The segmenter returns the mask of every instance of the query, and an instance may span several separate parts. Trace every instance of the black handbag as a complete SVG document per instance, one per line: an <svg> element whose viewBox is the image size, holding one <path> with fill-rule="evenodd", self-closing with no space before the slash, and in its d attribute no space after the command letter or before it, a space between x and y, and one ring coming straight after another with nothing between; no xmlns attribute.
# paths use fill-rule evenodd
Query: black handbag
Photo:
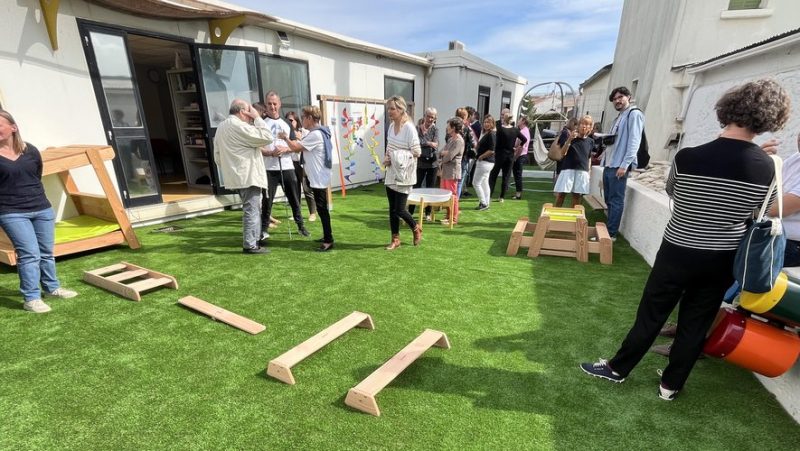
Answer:
<svg viewBox="0 0 800 451"><path fill-rule="evenodd" d="M772 290L783 266L786 238L781 221L782 215L782 162L779 156L771 155L775 166L775 176L757 217L751 220L748 229L737 250L734 262L734 276L744 291L755 293L765 293ZM769 200L774 189L777 189L777 197L779 214L779 218L766 218L765 214Z"/></svg>

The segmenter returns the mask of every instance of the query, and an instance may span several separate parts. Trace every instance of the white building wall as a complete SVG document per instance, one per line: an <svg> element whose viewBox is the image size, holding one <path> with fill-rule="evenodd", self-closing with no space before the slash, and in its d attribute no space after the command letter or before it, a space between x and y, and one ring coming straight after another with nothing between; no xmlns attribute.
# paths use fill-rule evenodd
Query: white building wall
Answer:
<svg viewBox="0 0 800 451"><path fill-rule="evenodd" d="M677 44L673 60L674 67L703 61L796 28L800 25L800 3L795 0L761 0L762 9L755 10L727 11L729 0L688 1L679 20L680 28L677 38Z"/></svg>
<svg viewBox="0 0 800 451"><path fill-rule="evenodd" d="M604 113L606 108L609 103L608 98L611 88L609 87L610 77L610 71L591 82L584 85L581 100L580 115L590 114L596 123L602 123L602 130L606 131L610 129L613 116L609 119L607 113L605 113L605 120L600 120L604 118Z"/></svg>
<svg viewBox="0 0 800 451"><path fill-rule="evenodd" d="M635 104L645 112L647 135L653 160L668 160L670 151L666 146L672 136L683 131L683 125L675 119L681 114L682 98L688 85L680 67L688 64L701 62L795 28L800 14L800 2L789 0L763 0L761 10L727 11L728 0L687 1L627 0L624 5L609 90L617 86L626 86L633 91L634 80L638 80L638 86L634 95ZM610 103L606 108L606 128L610 127L616 113Z"/></svg>
<svg viewBox="0 0 800 451"><path fill-rule="evenodd" d="M58 50L52 51L44 21L36 18L40 13L39 3L34 1L16 2L3 9L3 25L0 29L0 91L3 97L3 106L15 116L25 139L40 148L73 144L108 144L80 37L76 16L104 25L123 26L138 30L191 39L202 44L209 41L207 21L184 21L154 20L128 15L79 0L61 1L58 16ZM316 96L321 94L384 99L384 76L413 80L415 84L415 117L421 117L423 107L425 66L396 60L311 39L290 35L292 46L288 51L279 48L275 31L252 26L234 30L226 45L256 47L261 52L308 61L312 103L316 103ZM70 204L60 194L57 181L45 181L51 201L57 208L59 217L75 214ZM91 169L74 172L79 188L88 192L102 193ZM264 81L264 91L270 90L269 81ZM109 162L108 167L113 179L113 168Z"/></svg>
<svg viewBox="0 0 800 451"><path fill-rule="evenodd" d="M721 132L714 110L714 104L727 89L751 80L768 77L773 78L789 91L795 105L800 99L800 43L780 48L774 51L724 65L699 74L698 87L691 99L686 119L684 143L685 147L698 145L713 139ZM793 368L783 376L772 379L759 376L760 381L777 397L779 403L800 423L800 364L796 364ZM786 158L798 151L796 137L800 129L800 116L795 111L786 128L778 133L767 133L756 139L759 144L775 136L782 144L779 147L779 155Z"/></svg>

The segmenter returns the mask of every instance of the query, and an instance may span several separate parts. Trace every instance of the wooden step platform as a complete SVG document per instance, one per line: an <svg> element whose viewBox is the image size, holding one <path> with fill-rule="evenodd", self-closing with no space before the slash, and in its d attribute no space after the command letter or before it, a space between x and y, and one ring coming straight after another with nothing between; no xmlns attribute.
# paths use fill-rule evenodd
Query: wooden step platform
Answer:
<svg viewBox="0 0 800 451"><path fill-rule="evenodd" d="M374 325L372 321L371 316L365 313L356 311L338 321L275 359L271 360L268 365L267 374L281 381L291 385L295 385L295 380L291 368L309 356L355 327L359 327L369 329L374 329Z"/></svg>
<svg viewBox="0 0 800 451"><path fill-rule="evenodd" d="M201 299L191 296L186 296L178 300L178 303L192 309L200 312L214 319L225 323L254 335L266 330L266 326L217 306Z"/></svg>
<svg viewBox="0 0 800 451"><path fill-rule="evenodd" d="M380 416L380 411L376 401L375 396L421 355L433 346L449 349L450 345L445 333L429 329L425 331L369 376L349 391L346 398L345 403L352 407L375 416Z"/></svg>
<svg viewBox="0 0 800 451"><path fill-rule="evenodd" d="M157 287L164 286L174 289L178 288L177 280L173 277L125 262L120 263L89 271L84 271L83 280L88 283L118 294L126 298L137 301L141 301L141 293ZM129 283L122 283L133 280Z"/></svg>
<svg viewBox="0 0 800 451"><path fill-rule="evenodd" d="M598 210L602 211L607 214L607 210L608 210L607 206L602 198L603 197L598 197L591 195L586 195L582 197L585 200L592 210Z"/></svg>
<svg viewBox="0 0 800 451"><path fill-rule="evenodd" d="M507 249L506 254L512 256L517 254L519 248L528 248L527 256L533 258L543 255L557 256L574 258L582 262L589 262L589 254L599 254L601 263L606 264L612 264L613 258L613 244L604 223L596 223L594 227L589 227L583 206L578 205L574 208L557 208L548 203L543 205L538 222L530 222L527 217L523 217L518 220L512 232Z"/></svg>

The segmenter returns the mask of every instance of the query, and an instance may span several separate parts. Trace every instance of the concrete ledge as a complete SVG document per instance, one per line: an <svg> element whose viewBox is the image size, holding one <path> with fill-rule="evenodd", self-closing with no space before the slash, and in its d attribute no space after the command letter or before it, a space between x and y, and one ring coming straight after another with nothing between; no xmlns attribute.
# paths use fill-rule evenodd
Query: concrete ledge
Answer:
<svg viewBox="0 0 800 451"><path fill-rule="evenodd" d="M634 181L629 180L627 185L625 205L620 231L624 237L637 252L652 266L663 237L664 230L671 216L669 197L656 192ZM800 361L785 374L776 378L772 378L756 375L768 391L774 394L778 401L796 421L800 423ZM591 194L601 197L602 175L602 168L593 167L591 171ZM785 271L794 278L798 278L800 274L795 268Z"/></svg>

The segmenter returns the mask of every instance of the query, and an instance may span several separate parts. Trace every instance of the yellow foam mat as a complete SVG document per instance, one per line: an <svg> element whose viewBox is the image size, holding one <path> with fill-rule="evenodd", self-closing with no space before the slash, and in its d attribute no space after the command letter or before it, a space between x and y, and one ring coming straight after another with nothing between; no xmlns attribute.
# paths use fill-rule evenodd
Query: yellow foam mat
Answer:
<svg viewBox="0 0 800 451"><path fill-rule="evenodd" d="M55 244L59 244L89 238L100 236L120 229L118 224L110 222L97 218L89 216L77 216L72 218L60 221L55 224Z"/></svg>

